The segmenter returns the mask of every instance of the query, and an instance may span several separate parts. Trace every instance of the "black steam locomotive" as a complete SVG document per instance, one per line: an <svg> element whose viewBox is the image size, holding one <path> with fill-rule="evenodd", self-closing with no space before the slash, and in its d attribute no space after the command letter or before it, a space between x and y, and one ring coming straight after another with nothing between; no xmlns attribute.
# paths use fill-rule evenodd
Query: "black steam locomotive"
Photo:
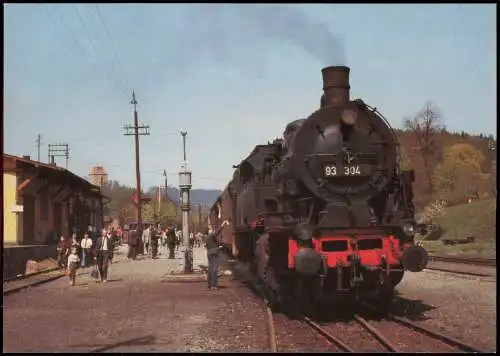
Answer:
<svg viewBox="0 0 500 356"><path fill-rule="evenodd" d="M413 171L401 171L399 165L398 141L389 123L376 109L359 100L351 101L349 97L349 67L338 66L323 68L323 91L320 108L305 119L297 120L288 124L282 138L268 144L256 146L252 153L236 167L233 178L212 208L209 222L216 228L225 218L231 222L231 228L223 233L222 239L240 262L248 264L273 302L293 306L295 310L330 301L342 296L355 299L374 292L382 302L390 299L395 286L401 281L405 270L416 272L424 269L427 263L427 252L413 242L416 229L412 199Z"/></svg>

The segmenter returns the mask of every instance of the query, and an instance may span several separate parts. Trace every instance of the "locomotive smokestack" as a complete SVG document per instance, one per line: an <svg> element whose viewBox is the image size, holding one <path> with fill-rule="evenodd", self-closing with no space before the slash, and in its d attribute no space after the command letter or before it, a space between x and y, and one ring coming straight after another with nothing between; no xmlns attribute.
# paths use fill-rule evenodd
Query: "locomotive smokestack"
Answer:
<svg viewBox="0 0 500 356"><path fill-rule="evenodd" d="M349 74L350 70L349 67L343 66L331 66L322 69L323 85L324 94L321 101L322 106L340 106L346 104L350 101L350 93Z"/></svg>

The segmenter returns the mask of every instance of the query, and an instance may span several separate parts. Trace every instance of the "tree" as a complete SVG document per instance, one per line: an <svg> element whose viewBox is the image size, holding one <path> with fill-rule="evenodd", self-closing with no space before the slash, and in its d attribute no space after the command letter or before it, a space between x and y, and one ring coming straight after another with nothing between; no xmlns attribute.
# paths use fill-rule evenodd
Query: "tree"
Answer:
<svg viewBox="0 0 500 356"><path fill-rule="evenodd" d="M428 193L432 193L434 189L433 184L433 170L438 161L440 148L438 144L439 140L439 135L446 129L442 123L442 117L439 109L433 102L428 101L418 113L412 118L408 118L404 119L404 125L407 131L411 132L415 135L417 143L417 148L423 161L424 173L428 185L427 187Z"/></svg>
<svg viewBox="0 0 500 356"><path fill-rule="evenodd" d="M151 202L147 203L142 206L142 217L144 221L152 221L156 223L159 222L163 226L168 226L171 222L180 223L181 221L181 212L173 202L165 200L162 200L160 206L160 210L158 215L158 206L156 202Z"/></svg>
<svg viewBox="0 0 500 356"><path fill-rule="evenodd" d="M400 169L403 170L408 170L412 169L411 159L410 158L405 147L401 145L400 148Z"/></svg>
<svg viewBox="0 0 500 356"><path fill-rule="evenodd" d="M466 197L478 192L481 181L481 165L485 159L481 151L469 144L463 143L459 143L445 149L442 163L436 167L433 178L434 184L441 199L445 199L452 203L457 203L464 200Z"/></svg>
<svg viewBox="0 0 500 356"><path fill-rule="evenodd" d="M110 215L115 218L117 217L121 220L130 218L133 210L133 203L131 199L134 189L120 184L116 181L111 181L102 188L102 193L110 199L109 203L107 204L109 209Z"/></svg>

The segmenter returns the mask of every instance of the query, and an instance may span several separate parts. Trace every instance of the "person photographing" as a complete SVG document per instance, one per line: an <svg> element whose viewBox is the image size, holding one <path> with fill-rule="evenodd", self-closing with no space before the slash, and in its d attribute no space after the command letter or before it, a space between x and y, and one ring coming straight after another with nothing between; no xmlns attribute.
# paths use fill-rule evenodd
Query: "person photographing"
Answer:
<svg viewBox="0 0 500 356"><path fill-rule="evenodd" d="M218 279L219 263L219 258L220 250L221 246L217 238L217 237L225 227L229 225L229 221L224 220L219 228L216 232L212 232L210 227L207 228L205 239L205 245L207 249L208 265L208 274L207 278L208 282L208 288L211 290L217 290Z"/></svg>

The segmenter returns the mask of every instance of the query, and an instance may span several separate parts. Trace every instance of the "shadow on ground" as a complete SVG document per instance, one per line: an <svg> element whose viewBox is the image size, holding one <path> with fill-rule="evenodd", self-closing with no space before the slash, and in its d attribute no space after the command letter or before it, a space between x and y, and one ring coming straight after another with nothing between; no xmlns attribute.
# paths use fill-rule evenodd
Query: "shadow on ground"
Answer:
<svg viewBox="0 0 500 356"><path fill-rule="evenodd" d="M138 346L151 345L155 343L156 337L152 335L148 335L142 337L130 339L125 341L107 345L100 344L96 345L88 345L82 344L69 346L72 348L89 347L93 348L89 353L96 353L108 351L119 347L130 346Z"/></svg>
<svg viewBox="0 0 500 356"><path fill-rule="evenodd" d="M124 280L121 278L117 278L115 279L108 279L107 282L108 283L120 282Z"/></svg>
<svg viewBox="0 0 500 356"><path fill-rule="evenodd" d="M435 309L435 307L427 304L420 300L415 300L403 297L396 289L394 296L390 302L386 302L379 306L377 312L370 311L360 303L349 300L341 300L319 306L315 304L307 315L318 322L327 322L342 321L349 322L353 320L355 314L361 315L368 320L375 320L384 318L387 312L397 316L404 317L412 321L422 321L431 319L424 314L431 310ZM256 283L249 270L236 265L233 269L233 280L249 290L258 298L262 298L264 294L262 290ZM280 306L273 306L273 312L285 314L288 314L286 307ZM368 298L366 302L373 304Z"/></svg>

